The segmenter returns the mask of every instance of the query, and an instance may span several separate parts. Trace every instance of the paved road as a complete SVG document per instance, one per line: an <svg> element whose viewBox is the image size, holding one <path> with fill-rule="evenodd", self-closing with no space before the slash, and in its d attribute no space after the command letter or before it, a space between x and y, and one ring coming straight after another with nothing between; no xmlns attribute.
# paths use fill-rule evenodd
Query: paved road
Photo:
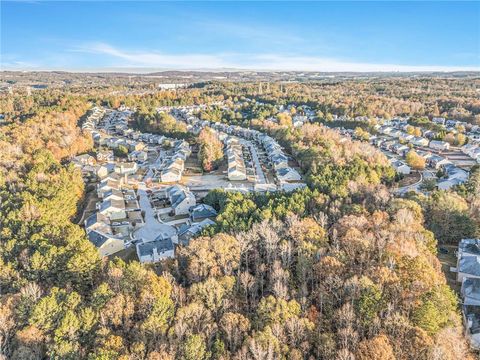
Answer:
<svg viewBox="0 0 480 360"><path fill-rule="evenodd" d="M257 150L253 144L249 141L247 141L247 146L249 147L251 155L255 165L256 181L257 184L266 184L267 182L265 175L261 166L261 164L258 155Z"/></svg>
<svg viewBox="0 0 480 360"><path fill-rule="evenodd" d="M153 241L156 237L162 233L171 236L176 234L176 229L172 226L160 223L156 218L154 209L152 207L147 194L145 185L140 185L138 191L140 207L145 213L145 225L138 229L132 234L135 239L144 239L147 241Z"/></svg>

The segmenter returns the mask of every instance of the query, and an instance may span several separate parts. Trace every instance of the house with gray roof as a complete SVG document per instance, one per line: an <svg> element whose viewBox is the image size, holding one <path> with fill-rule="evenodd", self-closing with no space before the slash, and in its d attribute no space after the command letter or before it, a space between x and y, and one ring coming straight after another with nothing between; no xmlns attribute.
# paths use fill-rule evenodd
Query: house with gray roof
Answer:
<svg viewBox="0 0 480 360"><path fill-rule="evenodd" d="M463 255L458 259L457 266L457 281L462 282L464 278L480 278L480 256L467 255Z"/></svg>
<svg viewBox="0 0 480 360"><path fill-rule="evenodd" d="M301 180L301 176L295 169L288 167L284 168L281 168L277 170L277 178L281 181L297 181Z"/></svg>
<svg viewBox="0 0 480 360"><path fill-rule="evenodd" d="M161 260L174 257L174 247L173 243L172 238L165 234L159 234L154 240L150 241L144 241L136 245L137 254L140 262L143 263L152 263L157 262Z"/></svg>
<svg viewBox="0 0 480 360"><path fill-rule="evenodd" d="M196 205L196 200L194 194L184 187L179 185L175 185L170 187L166 189L166 194L170 202L173 209L175 215L182 215L189 214L189 209Z"/></svg>
<svg viewBox="0 0 480 360"><path fill-rule="evenodd" d="M97 206L98 212L102 215L107 217L111 220L116 220L126 218L125 203L124 199L109 199L111 200L106 200L98 203Z"/></svg>
<svg viewBox="0 0 480 360"><path fill-rule="evenodd" d="M476 350L480 349L480 310L478 306L470 306L466 305L462 307L462 311L465 329L465 334L470 343L471 347Z"/></svg>
<svg viewBox="0 0 480 360"><path fill-rule="evenodd" d="M190 209L190 216L193 222L198 222L208 218L213 218L217 216L217 212L212 206L205 204L200 204Z"/></svg>
<svg viewBox="0 0 480 360"><path fill-rule="evenodd" d="M89 240L98 250L101 257L108 256L117 253L125 248L124 240L116 237L111 234L105 233L98 230L93 230L88 232L87 236Z"/></svg>
<svg viewBox="0 0 480 360"><path fill-rule="evenodd" d="M476 306L480 306L480 279L476 278L464 278L462 282L461 289L461 294L463 301L464 305Z"/></svg>
<svg viewBox="0 0 480 360"><path fill-rule="evenodd" d="M200 234L202 230L206 227L211 225L215 225L215 222L208 218L206 218L201 221L197 223L194 223L190 225L184 223L178 230L178 240L180 244L184 246L188 246L191 238Z"/></svg>

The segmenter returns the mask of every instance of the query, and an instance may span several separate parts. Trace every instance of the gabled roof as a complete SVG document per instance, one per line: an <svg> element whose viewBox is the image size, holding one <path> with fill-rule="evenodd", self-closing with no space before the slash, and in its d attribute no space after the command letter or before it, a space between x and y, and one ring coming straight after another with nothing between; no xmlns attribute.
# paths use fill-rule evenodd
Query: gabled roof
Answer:
<svg viewBox="0 0 480 360"><path fill-rule="evenodd" d="M393 167L398 168L402 166L408 166L408 165L401 161L397 160L395 162L394 160L391 164Z"/></svg>
<svg viewBox="0 0 480 360"><path fill-rule="evenodd" d="M462 239L459 243L458 248L460 253L467 253L471 254L478 255L480 256L480 239Z"/></svg>
<svg viewBox="0 0 480 360"><path fill-rule="evenodd" d="M102 246L105 242L111 239L122 240L109 235L108 235L96 230L94 230L89 232L87 236L88 236L89 240L93 244L98 248Z"/></svg>
<svg viewBox="0 0 480 360"><path fill-rule="evenodd" d="M121 190L114 188L110 188L112 189L107 190L104 194L103 198L106 199L111 196L114 197L121 199L125 198L124 197L123 193Z"/></svg>
<svg viewBox="0 0 480 360"><path fill-rule="evenodd" d="M460 260L459 259L458 270L459 272L472 275L475 276L480 276L480 258L477 256L465 255L467 256L462 256Z"/></svg>
<svg viewBox="0 0 480 360"><path fill-rule="evenodd" d="M282 153L280 154L276 154L271 157L271 159L272 161L277 163L279 162L288 161L288 157Z"/></svg>
<svg viewBox="0 0 480 360"><path fill-rule="evenodd" d="M88 229L99 222L98 215L98 213L96 212L94 213L88 217L87 218L85 221L85 228Z"/></svg>
<svg viewBox="0 0 480 360"><path fill-rule="evenodd" d="M217 211L212 207L210 205L204 204L200 204L192 208L191 212L191 216L194 222L197 219L201 219L210 217L214 217L217 215Z"/></svg>
<svg viewBox="0 0 480 360"><path fill-rule="evenodd" d="M464 299L464 305L480 306L480 279L474 278L464 278L461 289L461 293Z"/></svg>
<svg viewBox="0 0 480 360"><path fill-rule="evenodd" d="M102 202L99 210L102 212L110 208L114 208L124 210L125 208L125 203L123 199L120 200L116 199L111 199Z"/></svg>
<svg viewBox="0 0 480 360"><path fill-rule="evenodd" d="M154 249L157 249L157 253L160 254L164 252L173 250L174 248L173 243L171 237L167 237L160 235L154 240L149 242L145 242L137 244L137 251L141 257L146 256L153 256Z"/></svg>
<svg viewBox="0 0 480 360"><path fill-rule="evenodd" d="M179 236L184 238L188 238L192 236L194 236L198 234L206 227L210 225L215 225L215 222L207 218L198 223L194 223L191 225L184 224L179 228L178 233Z"/></svg>

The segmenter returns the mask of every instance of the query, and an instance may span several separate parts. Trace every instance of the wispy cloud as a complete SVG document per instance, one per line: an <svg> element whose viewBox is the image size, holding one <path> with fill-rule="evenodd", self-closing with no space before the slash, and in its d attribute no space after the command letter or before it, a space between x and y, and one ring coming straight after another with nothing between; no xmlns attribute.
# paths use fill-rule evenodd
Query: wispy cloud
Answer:
<svg viewBox="0 0 480 360"><path fill-rule="evenodd" d="M60 53L45 59L38 58L36 64L17 58L3 58L1 65L2 70L30 70L34 69L43 70L89 70L82 66L77 68L74 64L77 57L87 60L89 64L97 64L91 67L96 70L123 69L143 71L174 69L183 70L214 70L218 69L245 70L284 71L357 72L390 72L395 71L404 72L455 71L480 71L480 66L411 65L386 63L369 63L317 56L308 56L292 54L260 53L214 53L204 54L200 53L178 54L157 51L135 50L123 49L104 42L93 42L80 45L70 49L65 53ZM72 57L72 52L76 54Z"/></svg>
<svg viewBox="0 0 480 360"><path fill-rule="evenodd" d="M204 54L169 54L160 52L123 50L106 43L98 42L83 45L74 49L74 51L96 55L108 56L120 61L116 66L179 69L217 69L222 68L258 70L293 71L324 71L328 72L347 71L369 72L374 71L398 71L402 72L419 71L459 71L463 70L474 71L480 71L480 67L464 66L418 65L386 64L357 62L340 59L311 56L301 56L293 54L254 54L232 53Z"/></svg>
<svg viewBox="0 0 480 360"><path fill-rule="evenodd" d="M106 55L123 61L122 65L131 67L152 66L163 68L189 68L193 65L197 66L214 67L212 68L225 66L221 56L204 54L168 54L159 52L139 51L128 51L117 48L105 43L97 42L86 44L73 48L72 51L77 52L101 55Z"/></svg>

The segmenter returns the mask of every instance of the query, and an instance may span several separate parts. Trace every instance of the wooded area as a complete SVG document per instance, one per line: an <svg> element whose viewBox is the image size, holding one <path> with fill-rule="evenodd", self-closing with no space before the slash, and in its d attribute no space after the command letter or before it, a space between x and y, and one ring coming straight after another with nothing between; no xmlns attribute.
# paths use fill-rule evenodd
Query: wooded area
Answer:
<svg viewBox="0 0 480 360"><path fill-rule="evenodd" d="M236 97L259 88L255 84L210 84L205 89L189 89L142 96L113 97L98 90L85 93L45 91L30 97L3 94L0 102L8 123L0 127L0 294L0 349L9 359L22 359L239 359L473 359L463 338L456 294L448 287L436 255L438 242L455 244L461 238L480 234L480 172L475 169L468 183L452 192L436 191L430 197L414 196L404 199L393 198L388 188L395 175L384 155L366 143L341 139L337 133L314 123L295 128L265 122L262 116L235 118L274 136L300 164L310 186L292 193L258 194L227 193L221 190L211 191L204 201L220 211L215 224L185 247L178 248L176 260L148 267L137 262L101 259L81 228L71 222L84 192L81 174L66 162L70 156L88 151L93 143L77 128L77 121L94 102L137 107L136 122L143 130L182 134L186 130L174 120L148 109L161 105L194 103ZM274 83L263 100L315 102L322 113L338 111L379 115L402 113L423 114L433 112L459 114L470 121L478 121L479 105L473 84L462 85L460 81L411 81L400 83L353 82L310 87L292 84L282 89ZM205 170L213 168L220 146L206 132L199 137ZM411 86L428 91L411 93L408 100L401 99Z"/></svg>

